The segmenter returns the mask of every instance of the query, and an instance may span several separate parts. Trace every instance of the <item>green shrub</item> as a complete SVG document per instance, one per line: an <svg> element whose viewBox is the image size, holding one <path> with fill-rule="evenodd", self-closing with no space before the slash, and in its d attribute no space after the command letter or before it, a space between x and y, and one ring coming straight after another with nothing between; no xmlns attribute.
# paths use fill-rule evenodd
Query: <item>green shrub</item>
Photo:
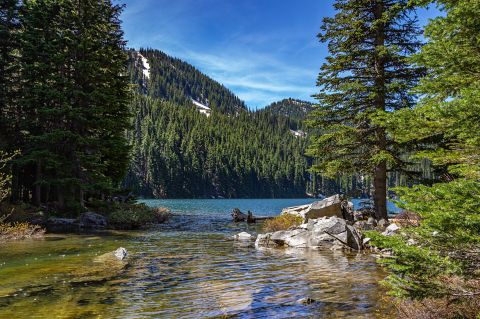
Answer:
<svg viewBox="0 0 480 319"><path fill-rule="evenodd" d="M165 222L171 216L167 208L151 208L143 204L124 204L118 204L118 208L109 214L109 221L110 225L118 229L136 229L149 224L156 224Z"/></svg>
<svg viewBox="0 0 480 319"><path fill-rule="evenodd" d="M283 214L281 215L275 217L275 218L268 220L265 221L263 225L263 230L269 232L273 232L281 230L286 230L293 226L297 226L301 224L303 220L301 217L291 214Z"/></svg>

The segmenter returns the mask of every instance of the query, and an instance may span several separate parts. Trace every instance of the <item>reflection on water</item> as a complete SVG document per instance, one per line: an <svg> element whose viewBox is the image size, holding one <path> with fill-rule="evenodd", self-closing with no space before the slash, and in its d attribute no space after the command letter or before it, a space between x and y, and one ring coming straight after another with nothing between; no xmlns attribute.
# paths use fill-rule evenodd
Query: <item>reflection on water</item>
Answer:
<svg viewBox="0 0 480 319"><path fill-rule="evenodd" d="M219 208L206 208L203 214L199 211L180 210L170 223L146 232L127 232L93 236L68 235L54 240L21 242L0 246L0 318L253 318L387 318L388 305L383 299L384 292L376 284L384 275L373 258L362 254L346 254L339 252L289 249L279 250L266 249L256 250L253 246L233 242L227 238L242 229L254 233L255 227L231 224L227 215L218 213L225 203ZM135 258L120 276L92 282L77 281L79 269L91 267L93 258L121 246L126 247ZM310 298L316 301L305 306L297 301L302 298ZM272 207L279 204L270 202L261 205ZM266 208L265 215L270 213Z"/></svg>

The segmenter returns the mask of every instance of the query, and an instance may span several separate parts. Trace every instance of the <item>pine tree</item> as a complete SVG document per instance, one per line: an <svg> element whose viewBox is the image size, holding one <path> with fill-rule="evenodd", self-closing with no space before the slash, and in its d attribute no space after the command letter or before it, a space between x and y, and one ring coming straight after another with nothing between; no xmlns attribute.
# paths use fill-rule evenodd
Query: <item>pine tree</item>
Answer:
<svg viewBox="0 0 480 319"><path fill-rule="evenodd" d="M406 58L419 47L419 31L414 13L407 0L337 0L334 5L337 12L333 18L325 18L319 38L323 42L327 42L330 54L321 68L317 83L321 91L316 97L320 105L313 113L310 124L324 133L313 139L308 154L319 159L314 169L330 176L341 174L361 173L373 176L374 200L377 218L387 218L386 201L386 190L387 170L397 169L404 165L399 155L403 151L386 134L385 127L376 123L374 119L382 114L403 108L410 108L413 104L415 98L407 93L415 85L420 74L420 70L410 65Z"/></svg>
<svg viewBox="0 0 480 319"><path fill-rule="evenodd" d="M480 263L480 134L480 76L480 54L480 2L473 0L447 1L438 1L443 5L444 15L431 21L424 32L428 41L414 57L414 61L428 70L427 74L415 90L423 96L414 110L403 110L393 113L388 120L391 135L399 142L423 143L439 136L443 142L415 155L419 157L426 157L432 160L434 165L448 168L442 182L430 186L418 186L396 190L401 198L400 206L421 215L422 219L419 227L411 227L404 230L405 236L397 236L390 238L374 235L375 244L394 250L395 258L386 260L393 273L389 280L393 292L398 295L421 298L445 296L454 310L462 306L472 312L480 313L478 305L478 283L470 280L478 277L478 267ZM411 237L417 244L412 246L406 243ZM463 317L464 313L457 311L458 317ZM452 276L458 277L452 282ZM428 317L443 317L433 315Z"/></svg>
<svg viewBox="0 0 480 319"><path fill-rule="evenodd" d="M127 59L119 18L123 6L112 5L110 1L84 0L39 0L25 2L22 15L21 54L19 59L22 69L22 98L19 103L23 118L20 129L26 134L26 143L22 150L24 154L15 161L21 168L22 185L15 192L26 194L26 200L31 192L34 204L56 201L61 209L66 205L74 208L83 206L85 195L100 196L107 194L118 185L123 178L129 159L129 150L124 133L129 126L129 98L126 68Z"/></svg>
<svg viewBox="0 0 480 319"><path fill-rule="evenodd" d="M19 16L19 9L20 5L18 0L5 0L0 3L0 148L5 149L11 149L17 147L15 140L15 124L16 120L15 103L18 97L17 92L19 84L19 71L16 57L19 53L19 33L20 29Z"/></svg>

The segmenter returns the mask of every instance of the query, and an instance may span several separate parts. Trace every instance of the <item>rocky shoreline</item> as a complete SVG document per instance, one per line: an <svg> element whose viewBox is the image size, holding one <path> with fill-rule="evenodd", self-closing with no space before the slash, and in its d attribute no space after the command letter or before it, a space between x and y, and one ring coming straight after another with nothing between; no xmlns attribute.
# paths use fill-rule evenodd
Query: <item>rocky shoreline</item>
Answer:
<svg viewBox="0 0 480 319"><path fill-rule="evenodd" d="M305 248L316 249L329 249L333 250L342 249L357 251L374 248L369 246L370 239L364 235L365 231L375 230L380 232L385 235L394 235L401 227L396 219L392 224L383 219L378 221L372 217L360 211L354 211L352 203L342 199L338 194L320 201L315 202L311 204L292 207L283 209L281 215L290 214L302 218L303 223L298 226L293 226L285 230L282 230L260 234L255 238L250 234L243 232L235 236L235 240L251 240L255 239L255 247L272 247L276 248L283 247Z"/></svg>

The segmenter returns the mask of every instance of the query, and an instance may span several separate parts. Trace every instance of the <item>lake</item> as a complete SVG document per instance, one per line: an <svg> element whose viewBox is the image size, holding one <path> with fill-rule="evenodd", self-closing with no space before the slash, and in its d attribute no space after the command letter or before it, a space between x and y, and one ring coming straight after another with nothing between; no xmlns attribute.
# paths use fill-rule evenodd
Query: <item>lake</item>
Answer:
<svg viewBox="0 0 480 319"><path fill-rule="evenodd" d="M308 199L243 199L239 200L144 200L147 205L168 207L175 214L169 222L146 231L130 231L75 235L51 235L47 239L17 242L0 245L0 318L388 318L392 312L383 289L378 283L386 275L371 255L298 249L256 249L252 246L229 240L231 236L241 231L260 232L259 225L232 224L229 212L237 207L244 211L249 209L258 215L270 216L278 214L282 208L312 202ZM94 257L124 246L133 258L129 267L119 276L104 281L78 284L74 278L79 269L91 267ZM305 306L297 301L303 298L310 298L316 301Z"/></svg>

